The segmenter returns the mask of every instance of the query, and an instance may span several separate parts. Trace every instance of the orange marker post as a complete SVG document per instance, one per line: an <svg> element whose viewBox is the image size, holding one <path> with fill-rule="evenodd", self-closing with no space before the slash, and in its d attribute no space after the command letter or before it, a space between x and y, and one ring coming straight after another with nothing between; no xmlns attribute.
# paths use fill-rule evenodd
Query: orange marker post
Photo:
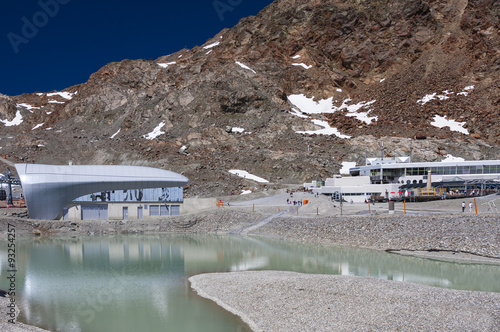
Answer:
<svg viewBox="0 0 500 332"><path fill-rule="evenodd" d="M476 216L478 213L477 204L476 197L474 197L474 201Z"/></svg>
<svg viewBox="0 0 500 332"><path fill-rule="evenodd" d="M371 209L370 204L368 204L369 210L369 214L371 214Z"/></svg>
<svg viewBox="0 0 500 332"><path fill-rule="evenodd" d="M254 202L253 205L252 212L254 212L255 206Z"/></svg>
<svg viewBox="0 0 500 332"><path fill-rule="evenodd" d="M404 214L406 214L406 204L405 200L403 200L404 204Z"/></svg>

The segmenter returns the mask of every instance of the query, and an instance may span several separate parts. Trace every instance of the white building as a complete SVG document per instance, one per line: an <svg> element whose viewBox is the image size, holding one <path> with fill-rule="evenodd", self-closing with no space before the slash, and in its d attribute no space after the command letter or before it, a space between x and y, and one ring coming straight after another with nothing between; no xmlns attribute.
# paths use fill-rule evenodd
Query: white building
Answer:
<svg viewBox="0 0 500 332"><path fill-rule="evenodd" d="M419 183L426 183L428 172L431 171L432 177L432 181L449 181L457 177L467 180L480 180L496 179L500 178L500 160L460 161L424 162L411 163L408 158L385 158L383 159L367 159L366 165L350 168L349 172L351 176L369 176L371 183L398 183L402 184Z"/></svg>
<svg viewBox="0 0 500 332"><path fill-rule="evenodd" d="M437 182L445 183L449 181L463 180L466 187L468 182L479 181L490 181L497 189L500 184L500 160L464 161L429 162L411 163L409 157L381 158L366 159L366 165L349 168L350 177L344 177L339 176L332 178L327 178L324 185L319 185L319 180L304 184L305 188L311 190L315 193L330 195L336 200L340 199L340 194L345 201L362 202L372 196L381 196L387 199L408 195L408 191L400 191L401 186L406 185L427 183L429 171L433 185Z"/></svg>
<svg viewBox="0 0 500 332"><path fill-rule="evenodd" d="M108 217L126 219L130 217L140 219L144 216L173 215L180 214L180 204L166 204L182 202L182 187L188 183L188 179L182 175L166 170L148 167L120 165L53 165L31 164L15 164L16 169L19 176L30 218L35 219L57 219L63 218L92 219L107 219ZM122 201L123 204L110 205L106 202Z"/></svg>
<svg viewBox="0 0 500 332"><path fill-rule="evenodd" d="M400 184L396 183L392 184L371 184L369 176L343 177L339 176L334 178L327 178L325 182L324 186L317 187L317 182L315 181L311 183L304 184L305 188L310 190L314 193L327 195L331 195L334 200L340 200L341 195L345 201L363 202L373 196L388 198L393 197L399 197L398 193Z"/></svg>

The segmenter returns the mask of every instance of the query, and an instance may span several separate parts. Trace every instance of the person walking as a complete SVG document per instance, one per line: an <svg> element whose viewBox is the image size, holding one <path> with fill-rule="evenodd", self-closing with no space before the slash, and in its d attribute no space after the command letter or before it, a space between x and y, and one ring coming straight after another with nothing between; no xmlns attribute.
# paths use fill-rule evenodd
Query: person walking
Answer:
<svg viewBox="0 0 500 332"><path fill-rule="evenodd" d="M473 212L472 211L473 204L471 200L469 203L469 213Z"/></svg>
<svg viewBox="0 0 500 332"><path fill-rule="evenodd" d="M462 212L466 211L465 210L465 206L466 206L465 202L462 202Z"/></svg>

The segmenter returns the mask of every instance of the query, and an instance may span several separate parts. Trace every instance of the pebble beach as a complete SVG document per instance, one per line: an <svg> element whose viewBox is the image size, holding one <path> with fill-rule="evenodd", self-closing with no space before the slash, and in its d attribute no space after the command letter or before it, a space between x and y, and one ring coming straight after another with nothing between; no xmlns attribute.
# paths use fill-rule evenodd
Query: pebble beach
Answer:
<svg viewBox="0 0 500 332"><path fill-rule="evenodd" d="M249 271L244 272L197 275L190 278L191 286L201 296L212 300L227 310L241 317L253 331L384 331L500 331L500 294L452 290L414 284L362 277L303 274L299 273L278 271Z"/></svg>

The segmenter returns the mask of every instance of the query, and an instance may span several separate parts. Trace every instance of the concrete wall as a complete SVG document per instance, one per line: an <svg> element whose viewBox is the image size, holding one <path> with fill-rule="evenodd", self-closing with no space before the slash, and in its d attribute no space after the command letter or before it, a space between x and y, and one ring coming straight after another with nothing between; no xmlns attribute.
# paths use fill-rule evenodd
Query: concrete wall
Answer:
<svg viewBox="0 0 500 332"><path fill-rule="evenodd" d="M76 206L72 206L68 207L68 209L67 220L81 220L81 209L79 205L74 205Z"/></svg>
<svg viewBox="0 0 500 332"><path fill-rule="evenodd" d="M341 187L348 186L358 186L369 185L370 183L370 177L368 176L359 176L355 177L349 177L331 178L327 178L325 182L325 186L336 186L338 187L343 186Z"/></svg>
<svg viewBox="0 0 500 332"><path fill-rule="evenodd" d="M217 206L217 202L216 198L201 198L196 197L192 198L184 198L184 202L181 206L181 215L184 214L197 212L214 208Z"/></svg>
<svg viewBox="0 0 500 332"><path fill-rule="evenodd" d="M150 207L153 205L157 206L164 205L168 205L170 215L172 212L171 207L175 205L176 206L180 206L181 214L183 209L183 204L175 203L171 203L157 202L147 203L139 202L137 203L127 202L125 203L103 203L107 205L108 220L124 220L124 213L123 208L126 207L128 208L128 219L138 219L138 208L142 206L142 210L143 214L141 218L146 219L150 217ZM68 205L68 211L67 216L64 220L82 220L82 205ZM92 206L92 203L88 204Z"/></svg>
<svg viewBox="0 0 500 332"><path fill-rule="evenodd" d="M321 194L331 195L336 192L342 192L343 198L347 201L353 200L353 202L364 202L365 199L369 199L370 195L376 194L381 196L386 197L386 190L389 197L399 197L398 190L400 184L360 184L362 185L338 186L325 186L317 189L313 189L313 192L317 192ZM361 180L360 183L364 183ZM391 194L392 191L395 194Z"/></svg>

